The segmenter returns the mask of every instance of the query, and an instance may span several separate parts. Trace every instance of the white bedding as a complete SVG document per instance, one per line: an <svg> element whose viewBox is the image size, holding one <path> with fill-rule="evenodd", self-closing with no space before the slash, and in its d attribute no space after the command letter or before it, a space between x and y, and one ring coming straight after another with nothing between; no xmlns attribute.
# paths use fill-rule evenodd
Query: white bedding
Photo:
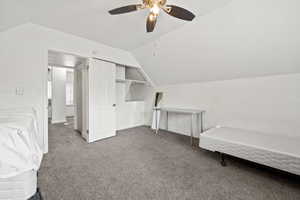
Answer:
<svg viewBox="0 0 300 200"><path fill-rule="evenodd" d="M27 108L16 108L14 109L0 109L0 178L8 178L19 175L25 172L33 170L37 171L40 166L43 154L37 138L38 130L36 115L33 109Z"/></svg>
<svg viewBox="0 0 300 200"><path fill-rule="evenodd" d="M232 128L224 127L214 128L207 131L200 135L200 141L199 145L200 147L211 151L215 151L231 155L248 160L252 161L275 168L292 173L300 175L300 137L289 137L281 135L275 135L258 132Z"/></svg>
<svg viewBox="0 0 300 200"><path fill-rule="evenodd" d="M26 200L30 198L36 193L37 189L37 173L35 170L31 170L29 171L28 171L13 177L2 179L0 177L0 199L3 200Z"/></svg>

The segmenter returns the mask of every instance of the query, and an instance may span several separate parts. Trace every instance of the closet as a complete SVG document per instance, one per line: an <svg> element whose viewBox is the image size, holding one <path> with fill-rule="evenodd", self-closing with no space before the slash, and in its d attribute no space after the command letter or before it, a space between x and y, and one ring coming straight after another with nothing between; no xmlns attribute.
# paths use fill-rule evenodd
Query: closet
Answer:
<svg viewBox="0 0 300 200"><path fill-rule="evenodd" d="M77 124L76 123L77 129L81 129L82 136L89 142L93 142L99 140L110 137L115 136L117 130L129 128L144 125L144 114L145 110L144 95L145 88L149 86L149 84L143 73L139 68L120 65L94 58L88 60L88 64L84 66L78 66L75 78L81 81L76 81L83 84L76 86L76 94L77 110L76 114Z"/></svg>
<svg viewBox="0 0 300 200"><path fill-rule="evenodd" d="M130 128L143 125L145 124L144 116L145 108L145 94L146 88L150 86L150 85L141 69L129 66L117 65L116 68L116 83L117 83L116 87L117 107L117 128L118 130Z"/></svg>

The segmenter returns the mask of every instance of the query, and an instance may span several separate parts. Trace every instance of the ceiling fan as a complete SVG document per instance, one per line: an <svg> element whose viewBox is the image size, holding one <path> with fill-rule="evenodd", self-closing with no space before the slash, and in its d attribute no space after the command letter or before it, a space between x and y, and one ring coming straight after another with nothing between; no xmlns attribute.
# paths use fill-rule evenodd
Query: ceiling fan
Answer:
<svg viewBox="0 0 300 200"><path fill-rule="evenodd" d="M173 5L166 5L167 0L143 0L143 3L141 4L130 5L114 9L108 12L112 15L122 14L139 10L148 8L149 10L150 8L150 13L148 16L146 26L147 32L152 32L154 29L156 24L157 18L161 9L165 12L171 16L184 20L188 21L192 21L195 17L195 15L189 11L183 8Z"/></svg>

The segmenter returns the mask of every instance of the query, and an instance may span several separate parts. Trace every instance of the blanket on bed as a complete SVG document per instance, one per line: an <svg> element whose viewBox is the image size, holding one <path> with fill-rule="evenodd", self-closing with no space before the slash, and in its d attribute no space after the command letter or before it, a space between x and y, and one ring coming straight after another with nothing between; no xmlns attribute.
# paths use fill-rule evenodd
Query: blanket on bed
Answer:
<svg viewBox="0 0 300 200"><path fill-rule="evenodd" d="M0 178L8 178L22 173L31 170L38 170L40 166L43 154L40 146L39 146L37 137L38 131L36 116L35 112L31 109L0 109Z"/></svg>

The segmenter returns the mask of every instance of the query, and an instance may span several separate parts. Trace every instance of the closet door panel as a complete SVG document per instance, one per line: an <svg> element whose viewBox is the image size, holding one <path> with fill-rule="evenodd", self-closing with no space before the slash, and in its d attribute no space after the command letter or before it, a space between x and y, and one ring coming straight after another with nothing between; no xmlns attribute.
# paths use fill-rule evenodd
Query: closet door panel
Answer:
<svg viewBox="0 0 300 200"><path fill-rule="evenodd" d="M89 142L92 142L109 137L116 136L116 109L115 105L116 101L115 92L115 84L116 68L115 64L110 63L94 59L91 59L88 72L89 78L89 138Z"/></svg>

